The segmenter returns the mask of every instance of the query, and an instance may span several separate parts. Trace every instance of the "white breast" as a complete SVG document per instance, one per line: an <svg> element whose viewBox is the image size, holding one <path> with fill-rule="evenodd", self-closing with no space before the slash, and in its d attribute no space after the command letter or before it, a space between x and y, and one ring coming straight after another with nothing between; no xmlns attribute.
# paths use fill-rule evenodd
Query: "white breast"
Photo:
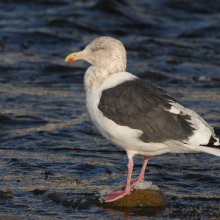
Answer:
<svg viewBox="0 0 220 220"><path fill-rule="evenodd" d="M127 80L129 80L135 78L135 76L129 73L125 72L121 72L121 73L114 74L102 79L102 82L96 82L97 85L93 87L93 91L87 92L86 97L86 104L87 110L91 119L93 123L102 135L115 144L118 145L121 145L121 143L119 144L122 130L120 129L128 129L130 130L126 132L128 136L131 133L137 137L137 133L139 137L142 133L142 131L131 129L125 126L120 126L115 123L104 116L103 115L102 113L98 108L99 103L103 90L108 89L114 87L123 82Z"/></svg>

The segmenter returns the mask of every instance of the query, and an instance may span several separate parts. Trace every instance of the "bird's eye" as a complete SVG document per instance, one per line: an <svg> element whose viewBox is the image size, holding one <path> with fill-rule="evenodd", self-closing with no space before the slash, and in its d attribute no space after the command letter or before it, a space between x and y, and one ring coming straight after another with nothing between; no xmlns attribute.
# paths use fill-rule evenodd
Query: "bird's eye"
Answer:
<svg viewBox="0 0 220 220"><path fill-rule="evenodd" d="M100 46L96 46L95 49L97 51L99 51L101 49Z"/></svg>

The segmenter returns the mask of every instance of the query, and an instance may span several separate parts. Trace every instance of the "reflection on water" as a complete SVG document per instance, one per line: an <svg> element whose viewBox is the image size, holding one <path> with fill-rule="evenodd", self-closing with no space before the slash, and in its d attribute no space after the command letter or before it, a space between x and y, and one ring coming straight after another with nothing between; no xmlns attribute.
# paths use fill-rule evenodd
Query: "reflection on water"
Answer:
<svg viewBox="0 0 220 220"><path fill-rule="evenodd" d="M209 219L219 217L219 206L220 168L219 157L203 154L168 154L151 157L146 172L146 178L160 187L168 197L168 204L161 209L128 209L111 210L99 205L95 195L99 190L117 188L125 183L127 172L127 157L124 151L112 145L99 135L89 120L84 103L85 95L83 85L83 75L89 64L80 61L72 64L63 63L66 55L82 49L94 38L103 35L109 35L122 40L128 50L128 66L127 70L143 78L160 85L175 95L182 103L196 111L213 126L220 127L220 67L219 63L220 51L219 1L194 1L190 2L166 0L160 1L89 0L81 1L37 1L33 2L9 0L0 2L0 50L2 55L0 61L0 180L0 190L10 190L15 196L10 200L0 200L0 215L12 215L32 219L85 219L165 219ZM134 176L139 174L143 159L140 155L135 158Z"/></svg>

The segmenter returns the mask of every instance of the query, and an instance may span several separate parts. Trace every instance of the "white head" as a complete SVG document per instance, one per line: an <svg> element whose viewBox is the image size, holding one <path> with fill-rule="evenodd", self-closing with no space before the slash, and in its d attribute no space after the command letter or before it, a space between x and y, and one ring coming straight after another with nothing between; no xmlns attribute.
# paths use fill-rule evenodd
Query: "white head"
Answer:
<svg viewBox="0 0 220 220"><path fill-rule="evenodd" d="M65 60L66 61L74 61L79 59L83 59L90 63L91 65L100 69L107 69L110 75L111 74L125 71L126 67L126 51L124 45L118 40L111 37L99 37L94 40L89 44L88 44L84 50L79 52L73 53L67 56Z"/></svg>

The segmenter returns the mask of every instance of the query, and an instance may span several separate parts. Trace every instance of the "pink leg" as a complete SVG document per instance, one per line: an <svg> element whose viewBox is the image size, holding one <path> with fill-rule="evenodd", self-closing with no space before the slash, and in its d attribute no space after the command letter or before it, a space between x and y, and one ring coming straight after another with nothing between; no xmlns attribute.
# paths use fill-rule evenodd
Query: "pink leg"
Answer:
<svg viewBox="0 0 220 220"><path fill-rule="evenodd" d="M144 175L145 171L149 158L149 156L145 156L144 163L143 163L141 171L137 179L131 180L131 187L135 185L137 182L141 182L144 181Z"/></svg>
<svg viewBox="0 0 220 220"><path fill-rule="evenodd" d="M118 190L108 194L105 197L105 202L111 202L121 198L125 196L130 194L131 188L131 177L133 169L133 159L131 158L129 158L129 162L127 166L128 168L128 173L126 186L124 190L122 188Z"/></svg>

